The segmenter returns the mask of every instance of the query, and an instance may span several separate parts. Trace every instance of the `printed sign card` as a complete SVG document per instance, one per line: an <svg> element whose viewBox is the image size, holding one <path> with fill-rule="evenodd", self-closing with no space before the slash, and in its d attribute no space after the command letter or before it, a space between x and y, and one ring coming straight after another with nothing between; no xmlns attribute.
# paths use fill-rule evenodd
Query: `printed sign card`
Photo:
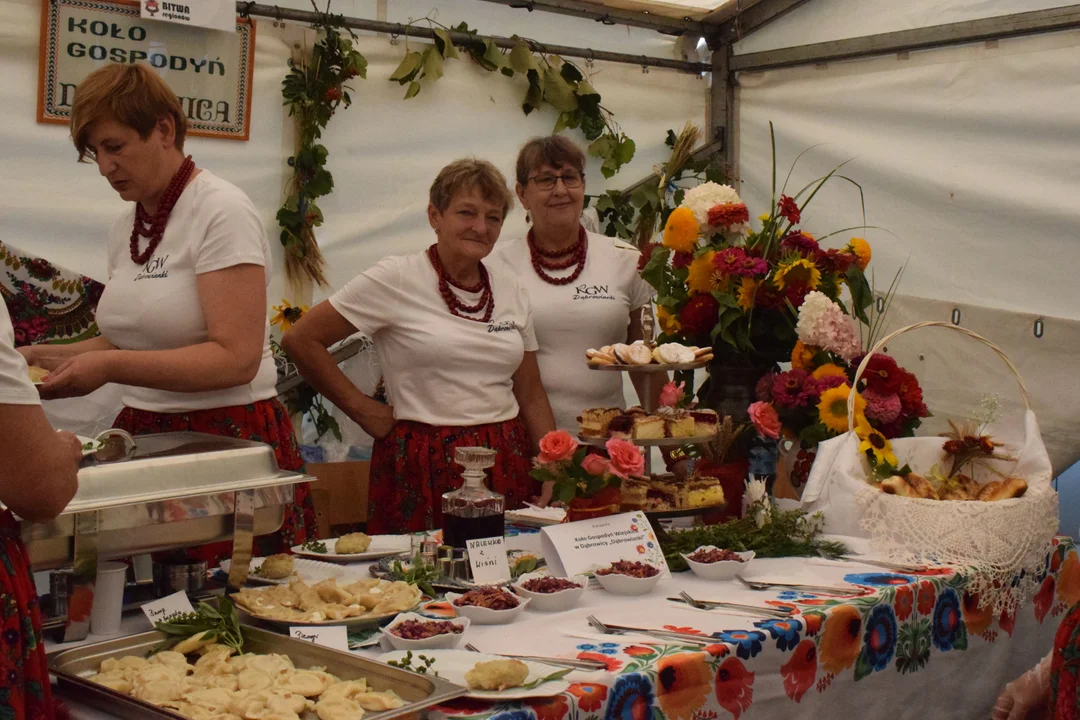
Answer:
<svg viewBox="0 0 1080 720"><path fill-rule="evenodd" d="M161 599L143 604L141 608L153 627L160 622L166 622L182 615L191 614L195 612L186 593L182 590Z"/></svg>
<svg viewBox="0 0 1080 720"><path fill-rule="evenodd" d="M642 512L632 512L543 528L541 532L542 554L554 575L568 577L605 567L618 560L644 562L660 569L662 577L670 577L670 573L651 524Z"/></svg>
<svg viewBox="0 0 1080 720"><path fill-rule="evenodd" d="M318 627L306 626L291 626L289 632L290 637L337 650L348 652L347 626L333 626Z"/></svg>
<svg viewBox="0 0 1080 720"><path fill-rule="evenodd" d="M511 576L503 537L488 538L466 541L468 556L474 582L478 584L494 584L509 581Z"/></svg>

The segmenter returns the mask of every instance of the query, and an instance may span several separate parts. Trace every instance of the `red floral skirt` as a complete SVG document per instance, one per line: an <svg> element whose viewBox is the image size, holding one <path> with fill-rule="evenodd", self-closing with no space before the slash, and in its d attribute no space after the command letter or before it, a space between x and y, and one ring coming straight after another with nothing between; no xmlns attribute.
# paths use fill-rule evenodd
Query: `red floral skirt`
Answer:
<svg viewBox="0 0 1080 720"><path fill-rule="evenodd" d="M1055 637L1054 649L1051 665L1051 714L1047 716L1059 720L1076 720L1080 715L1080 689L1077 682L1080 677L1080 604L1073 606L1062 620Z"/></svg>
<svg viewBox="0 0 1080 720"><path fill-rule="evenodd" d="M460 447L487 447L498 451L494 465L489 471L489 488L506 496L506 510L519 508L539 491L539 485L530 476L530 445L527 433L519 418L507 422L461 427L434 426L412 421L398 421L387 437L374 441L369 494L368 533L373 534L395 534L441 528L441 495L462 485L461 467L454 462L455 448Z"/></svg>
<svg viewBox="0 0 1080 720"><path fill-rule="evenodd" d="M33 720L55 717L45 654L38 600L25 548L20 540L18 524L7 510L0 512L0 647L0 717L15 720Z"/></svg>
<svg viewBox="0 0 1080 720"><path fill-rule="evenodd" d="M278 400L270 399L243 406L234 406L179 413L164 413L126 408L116 417L114 427L126 430L134 436L186 431L251 440L267 444L273 449L279 469L298 472L304 466L289 415ZM316 519L308 482L295 485L294 503L286 508L285 519L280 530L270 535L255 538L255 552L262 555L289 552L289 548L316 536ZM205 560L212 567L231 555L232 547L229 541L186 549L185 556L192 560Z"/></svg>

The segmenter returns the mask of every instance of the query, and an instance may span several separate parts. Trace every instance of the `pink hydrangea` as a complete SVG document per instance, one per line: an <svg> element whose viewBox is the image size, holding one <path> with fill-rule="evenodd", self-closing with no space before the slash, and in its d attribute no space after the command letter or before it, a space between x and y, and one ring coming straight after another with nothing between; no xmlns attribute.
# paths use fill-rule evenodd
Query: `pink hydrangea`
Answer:
<svg viewBox="0 0 1080 720"><path fill-rule="evenodd" d="M800 308L796 328L799 338L805 345L817 347L834 353L848 362L861 352L861 344L852 320L844 313L840 306L821 292L814 291L807 294Z"/></svg>
<svg viewBox="0 0 1080 720"><path fill-rule="evenodd" d="M901 400L897 394L882 394L868 388L862 392L862 396L866 402L865 414L868 419L875 420L885 424L895 421L900 415L902 408Z"/></svg>

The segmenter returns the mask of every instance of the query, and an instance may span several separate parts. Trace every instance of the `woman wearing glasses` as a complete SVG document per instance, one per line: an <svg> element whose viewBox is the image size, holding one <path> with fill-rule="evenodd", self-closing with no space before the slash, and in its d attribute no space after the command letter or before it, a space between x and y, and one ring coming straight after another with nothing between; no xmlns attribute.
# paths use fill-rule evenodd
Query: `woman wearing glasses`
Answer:
<svg viewBox="0 0 1080 720"><path fill-rule="evenodd" d="M519 152L516 165L517 195L533 224L525 239L498 244L492 256L510 266L518 280L529 292L539 350L536 356L558 428L575 431L580 410L591 407L624 407L622 374L591 372L585 362L585 349L618 343L631 343L644 337L641 316L654 291L637 273L640 255L636 248L616 239L587 232L581 223L585 191L585 154L567 138L554 136L530 139Z"/></svg>

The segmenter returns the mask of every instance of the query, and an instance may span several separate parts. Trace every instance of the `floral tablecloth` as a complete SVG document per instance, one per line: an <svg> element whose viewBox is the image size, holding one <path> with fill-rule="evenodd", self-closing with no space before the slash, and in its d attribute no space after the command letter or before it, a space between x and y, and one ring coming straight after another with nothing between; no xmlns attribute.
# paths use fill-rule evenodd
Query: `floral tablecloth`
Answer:
<svg viewBox="0 0 1080 720"><path fill-rule="evenodd" d="M864 589L861 597L843 598L792 592L774 593L770 604L795 608L801 613L788 620L746 621L745 627L716 631L681 624L677 630L714 636L716 642L703 648L624 641L616 638L577 641L576 656L605 661L608 673L591 673L589 681L577 680L561 696L496 704L463 699L435 709L437 717L482 720L708 720L728 718L838 718L857 713L865 717L986 718L1003 685L1034 665L1051 647L1057 624L1068 607L1080 601L1080 559L1071 539L1059 539L1047 554L1037 595L1015 614L996 617L967 592L964 576L946 568L908 575L885 572L848 573L843 579ZM641 625L656 622L655 596L638 599ZM522 652L521 631L508 652ZM552 616L552 625L560 627L560 616ZM679 575L672 582L689 583Z"/></svg>

